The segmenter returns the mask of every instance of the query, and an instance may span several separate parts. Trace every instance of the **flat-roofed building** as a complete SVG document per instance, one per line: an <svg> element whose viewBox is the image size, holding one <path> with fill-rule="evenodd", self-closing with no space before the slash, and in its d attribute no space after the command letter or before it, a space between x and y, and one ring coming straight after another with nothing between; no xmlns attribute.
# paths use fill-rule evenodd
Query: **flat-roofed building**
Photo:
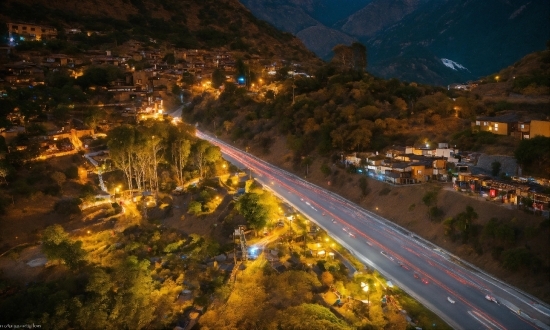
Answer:
<svg viewBox="0 0 550 330"><path fill-rule="evenodd" d="M9 35L10 39L18 36L24 40L46 40L55 39L57 36L57 31L54 27L42 25L23 23L11 22L7 23Z"/></svg>

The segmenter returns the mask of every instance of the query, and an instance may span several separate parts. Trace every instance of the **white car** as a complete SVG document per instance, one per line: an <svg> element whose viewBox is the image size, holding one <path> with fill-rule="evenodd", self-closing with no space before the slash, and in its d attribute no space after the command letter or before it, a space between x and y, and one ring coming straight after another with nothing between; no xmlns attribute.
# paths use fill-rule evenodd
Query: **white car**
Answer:
<svg viewBox="0 0 550 330"><path fill-rule="evenodd" d="M485 299L488 299L486 300L490 301L494 302L498 304L498 301L493 296L487 295L486 294Z"/></svg>
<svg viewBox="0 0 550 330"><path fill-rule="evenodd" d="M452 304L456 303L455 302L454 300L449 297L447 297L447 300Z"/></svg>

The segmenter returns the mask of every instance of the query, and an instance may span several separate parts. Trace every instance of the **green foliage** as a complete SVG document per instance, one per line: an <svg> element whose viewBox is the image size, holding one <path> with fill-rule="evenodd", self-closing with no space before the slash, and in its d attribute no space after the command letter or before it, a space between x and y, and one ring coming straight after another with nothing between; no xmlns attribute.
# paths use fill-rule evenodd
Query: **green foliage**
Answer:
<svg viewBox="0 0 550 330"><path fill-rule="evenodd" d="M423 202L427 207L431 207L432 205L436 205L437 201L437 197L438 193L437 191L430 191L425 193L422 199Z"/></svg>
<svg viewBox="0 0 550 330"><path fill-rule="evenodd" d="M438 191L429 191L424 194L422 201L428 208L428 218L433 221L435 215L436 218L442 216L442 212L437 208L437 199Z"/></svg>
<svg viewBox="0 0 550 330"><path fill-rule="evenodd" d="M329 176L332 172L331 168L330 167L327 163L323 163L322 165L321 163L321 171L325 177Z"/></svg>
<svg viewBox="0 0 550 330"><path fill-rule="evenodd" d="M488 238L496 242L505 246L513 246L516 242L516 231L510 225L495 218L491 218L487 224L483 227L482 235L484 238Z"/></svg>
<svg viewBox="0 0 550 330"><path fill-rule="evenodd" d="M435 221L441 219L444 215L444 211L436 206L431 206L433 207L429 208L429 218L433 221Z"/></svg>
<svg viewBox="0 0 550 330"><path fill-rule="evenodd" d="M192 201L189 203L188 212L188 213L196 215L198 215L202 213L202 203L197 201Z"/></svg>
<svg viewBox="0 0 550 330"><path fill-rule="evenodd" d="M77 269L82 263L86 254L82 247L82 242L80 241L73 242L68 235L60 225L53 225L44 230L42 241L43 252L50 260L61 260L71 269Z"/></svg>
<svg viewBox="0 0 550 330"><path fill-rule="evenodd" d="M250 227L256 230L258 230L266 226L267 218L267 211L265 207L260 203L260 198L258 194L254 193L246 193L240 197L236 205L236 208L239 212L247 221Z"/></svg>
<svg viewBox="0 0 550 330"><path fill-rule="evenodd" d="M550 173L550 137L536 136L530 139L525 139L521 141L514 154L517 161L523 166L526 171L533 171L537 173Z"/></svg>
<svg viewBox="0 0 550 330"><path fill-rule="evenodd" d="M473 132L471 128L466 129L466 130L453 134L450 142L455 145L462 150L478 150L484 145L491 145L496 143L500 137L490 132L482 131L477 132Z"/></svg>
<svg viewBox="0 0 550 330"><path fill-rule="evenodd" d="M337 317L326 307L316 304L300 304L302 305L287 308L276 315L275 320L278 329L314 330L325 330L323 329L337 330L352 329L346 323Z"/></svg>
<svg viewBox="0 0 550 330"><path fill-rule="evenodd" d="M515 248L503 251L501 257L503 267L510 270L515 271L532 267L538 268L539 264L539 260L534 256L532 252L523 247Z"/></svg>

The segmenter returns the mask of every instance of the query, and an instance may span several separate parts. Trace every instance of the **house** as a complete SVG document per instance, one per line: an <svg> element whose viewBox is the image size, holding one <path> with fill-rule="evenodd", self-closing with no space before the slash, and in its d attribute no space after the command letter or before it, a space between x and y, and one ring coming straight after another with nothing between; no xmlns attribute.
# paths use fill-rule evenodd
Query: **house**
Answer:
<svg viewBox="0 0 550 330"><path fill-rule="evenodd" d="M535 120L531 120L529 129L529 133L528 138L533 138L537 136L539 136L550 137L550 121Z"/></svg>
<svg viewBox="0 0 550 330"><path fill-rule="evenodd" d="M8 22L7 24L9 37L11 41L14 41L17 37L21 40L37 40L35 41L55 39L57 36L57 30L50 26L31 24L26 23Z"/></svg>
<svg viewBox="0 0 550 330"><path fill-rule="evenodd" d="M472 126L477 128L481 131L491 132L491 133L499 135L510 135L514 130L515 132L518 122L518 115L515 113L508 113L503 115L494 117L478 117L474 123L472 123Z"/></svg>
<svg viewBox="0 0 550 330"><path fill-rule="evenodd" d="M458 154L459 156L459 150L458 150L454 148L449 148L448 144L446 143L439 143L437 149L436 147L434 156L437 157L441 157L446 158L447 162L451 162L455 163L459 161Z"/></svg>
<svg viewBox="0 0 550 330"><path fill-rule="evenodd" d="M431 162L425 161L416 161L418 162L413 162L409 163L411 170L411 175L415 182L420 183L426 182L430 180L430 179L433 175L433 168Z"/></svg>
<svg viewBox="0 0 550 330"><path fill-rule="evenodd" d="M520 121L517 126L517 130L513 132L512 133L511 135L518 139L522 140L525 139L529 139L530 135L530 121Z"/></svg>

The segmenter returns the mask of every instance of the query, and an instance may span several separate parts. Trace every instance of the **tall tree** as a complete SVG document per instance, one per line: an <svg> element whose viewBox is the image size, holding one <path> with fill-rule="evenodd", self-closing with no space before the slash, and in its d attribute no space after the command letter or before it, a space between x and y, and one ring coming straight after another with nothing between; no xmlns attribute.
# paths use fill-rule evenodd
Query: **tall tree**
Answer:
<svg viewBox="0 0 550 330"><path fill-rule="evenodd" d="M246 193L239 199L236 205L236 208L247 221L250 227L254 229L254 230L258 230L266 226L267 218L267 211L263 205L261 205L259 195L255 193Z"/></svg>
<svg viewBox="0 0 550 330"><path fill-rule="evenodd" d="M174 165L177 177L180 185L182 185L184 181L184 169L188 161L191 149L191 143L189 140L182 137L179 137L172 145L172 153Z"/></svg>
<svg viewBox="0 0 550 330"><path fill-rule="evenodd" d="M108 135L108 144L110 156L116 166L123 171L127 179L128 189L133 190L133 154L132 156L135 140L135 130L133 126L127 125L119 126L110 131Z"/></svg>

